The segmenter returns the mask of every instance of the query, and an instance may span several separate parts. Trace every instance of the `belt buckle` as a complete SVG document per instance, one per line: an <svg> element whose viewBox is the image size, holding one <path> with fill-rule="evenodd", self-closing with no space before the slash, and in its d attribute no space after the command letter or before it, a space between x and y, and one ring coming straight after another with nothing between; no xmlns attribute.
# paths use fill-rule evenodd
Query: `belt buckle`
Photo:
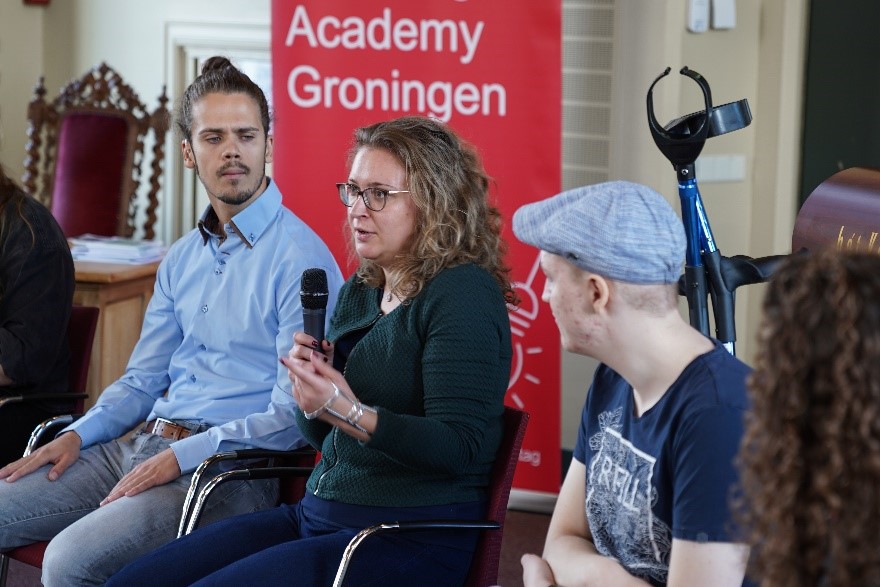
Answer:
<svg viewBox="0 0 880 587"><path fill-rule="evenodd" d="M163 427L168 426L172 426L176 427L178 426L174 421L159 417L157 417L155 421L157 423L153 426L157 428L160 423Z"/></svg>
<svg viewBox="0 0 880 587"><path fill-rule="evenodd" d="M161 437L172 440L178 440L187 437L192 434L192 431L187 427L179 425L172 421L164 418L156 418L153 428L153 433Z"/></svg>

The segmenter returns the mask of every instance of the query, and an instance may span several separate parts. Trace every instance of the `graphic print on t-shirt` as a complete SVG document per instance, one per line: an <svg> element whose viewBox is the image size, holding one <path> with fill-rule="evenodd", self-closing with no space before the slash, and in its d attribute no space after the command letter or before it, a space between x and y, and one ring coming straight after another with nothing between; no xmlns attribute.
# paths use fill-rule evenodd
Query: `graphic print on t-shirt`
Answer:
<svg viewBox="0 0 880 587"><path fill-rule="evenodd" d="M653 516L652 507L656 500L656 491L652 483L656 458L636 448L620 434L620 408L611 412L603 412L599 418L601 430L590 438L590 447L593 452L586 483L586 513L594 544L600 554L615 558L633 575L666 583L671 545L671 531L667 524Z"/></svg>

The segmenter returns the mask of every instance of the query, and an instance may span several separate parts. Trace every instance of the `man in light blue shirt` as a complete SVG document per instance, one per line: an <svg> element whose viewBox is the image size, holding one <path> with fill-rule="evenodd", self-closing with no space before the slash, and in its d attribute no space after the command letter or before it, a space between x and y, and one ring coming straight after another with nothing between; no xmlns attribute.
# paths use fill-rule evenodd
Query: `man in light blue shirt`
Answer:
<svg viewBox="0 0 880 587"><path fill-rule="evenodd" d="M273 159L268 109L262 90L224 58L213 57L185 93L178 114L184 164L195 170L207 191L211 204L196 228L174 244L160 266L140 338L123 376L105 390L94 407L47 445L0 471L0 550L51 538L43 564L43 585L99 585L128 562L174 538L192 471L214 452L246 448L292 449L305 444L296 426L287 370L277 360L291 348L293 331L302 330L300 279L305 268L322 267L328 276L330 315L343 278L329 250L315 233L283 206L278 187L265 174L265 164ZM273 482L257 481L223 487L204 515L206 522L275 505L277 486Z"/></svg>

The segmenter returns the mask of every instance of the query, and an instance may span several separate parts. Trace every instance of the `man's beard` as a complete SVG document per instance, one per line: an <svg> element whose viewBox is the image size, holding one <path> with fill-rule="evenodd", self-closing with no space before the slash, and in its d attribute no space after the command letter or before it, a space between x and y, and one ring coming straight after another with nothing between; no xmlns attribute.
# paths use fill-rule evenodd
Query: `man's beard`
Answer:
<svg viewBox="0 0 880 587"><path fill-rule="evenodd" d="M265 169L264 167L258 182L250 189L246 189L242 191L232 191L212 194L220 201L228 205L240 205L245 203L251 199L264 183L265 176ZM240 163L229 163L221 167L217 172L217 177L221 180L224 172L233 168L242 170L246 174L242 182L249 180L251 169L247 166ZM208 191L208 186L202 177L197 164L195 164L195 171L203 185Z"/></svg>

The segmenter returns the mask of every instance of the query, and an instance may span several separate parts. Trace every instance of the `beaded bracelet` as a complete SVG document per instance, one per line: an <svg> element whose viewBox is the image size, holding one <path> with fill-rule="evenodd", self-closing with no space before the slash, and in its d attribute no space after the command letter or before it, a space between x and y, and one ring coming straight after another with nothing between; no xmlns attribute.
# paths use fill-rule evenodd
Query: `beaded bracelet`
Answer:
<svg viewBox="0 0 880 587"><path fill-rule="evenodd" d="M331 384L334 390L333 394L323 405L313 412L307 412L303 411L303 414L306 419L311 420L316 418L328 411L335 414L331 409L331 406L335 400L342 394L339 389L331 380Z"/></svg>

